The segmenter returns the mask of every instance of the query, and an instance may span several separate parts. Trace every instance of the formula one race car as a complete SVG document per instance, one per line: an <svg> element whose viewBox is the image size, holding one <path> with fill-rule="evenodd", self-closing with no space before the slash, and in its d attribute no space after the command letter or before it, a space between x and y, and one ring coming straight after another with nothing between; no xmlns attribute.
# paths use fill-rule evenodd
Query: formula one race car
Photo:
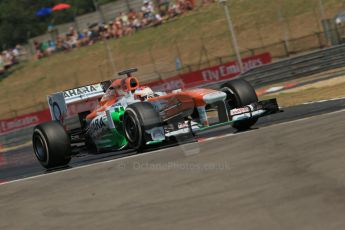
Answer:
<svg viewBox="0 0 345 230"><path fill-rule="evenodd" d="M78 153L82 148L91 153L98 153L106 151L114 151L128 148L141 151L149 146L166 143L182 136L193 136L204 130L223 125L229 125L238 130L247 130L256 123L259 117L279 112L279 108L276 99L259 101L253 87L243 79L236 79L224 83L219 90L205 89L176 90L172 92L154 92L149 87L141 86L136 78L131 75L137 69L130 69L119 73L121 76L128 75L122 79L118 79L85 86L56 93L48 96L49 107L53 121L35 126L33 134L33 146L36 157L43 167L48 168L58 167L66 165L70 162L72 156Z"/></svg>

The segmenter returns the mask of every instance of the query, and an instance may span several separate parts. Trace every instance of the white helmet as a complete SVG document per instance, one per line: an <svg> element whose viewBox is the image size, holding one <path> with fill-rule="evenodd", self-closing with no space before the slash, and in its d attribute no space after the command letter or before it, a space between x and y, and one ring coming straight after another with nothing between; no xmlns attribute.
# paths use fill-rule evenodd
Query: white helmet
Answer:
<svg viewBox="0 0 345 230"><path fill-rule="evenodd" d="M142 87L137 88L134 94L135 98L140 100L143 101L148 100L146 99L150 98L154 97L154 93L151 88L146 86L142 86Z"/></svg>

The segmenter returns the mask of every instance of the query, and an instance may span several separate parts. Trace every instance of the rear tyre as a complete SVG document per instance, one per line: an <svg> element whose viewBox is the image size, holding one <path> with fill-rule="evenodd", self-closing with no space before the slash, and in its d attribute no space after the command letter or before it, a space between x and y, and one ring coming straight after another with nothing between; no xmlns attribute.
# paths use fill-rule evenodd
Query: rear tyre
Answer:
<svg viewBox="0 0 345 230"><path fill-rule="evenodd" d="M150 140L150 136L145 132L150 129L161 126L161 120L159 115L150 103L144 102L139 102L129 105L126 109L124 114L124 118L123 122L124 126L124 133L130 147L139 151L145 149L147 140Z"/></svg>
<svg viewBox="0 0 345 230"><path fill-rule="evenodd" d="M66 166L70 162L71 158L71 148L70 139L68 135L62 126L58 122L54 122L54 121L41 124L35 127L32 138L34 152L36 157L41 165L47 169L50 169L56 167Z"/></svg>
<svg viewBox="0 0 345 230"><path fill-rule="evenodd" d="M227 94L226 102L229 109L238 108L248 105L252 103L258 102L258 98L254 89L248 82L242 79L236 79L230 81L226 83L221 86L221 90ZM232 123L232 127L240 131L247 130L257 122L258 118L251 118L253 119L249 119Z"/></svg>

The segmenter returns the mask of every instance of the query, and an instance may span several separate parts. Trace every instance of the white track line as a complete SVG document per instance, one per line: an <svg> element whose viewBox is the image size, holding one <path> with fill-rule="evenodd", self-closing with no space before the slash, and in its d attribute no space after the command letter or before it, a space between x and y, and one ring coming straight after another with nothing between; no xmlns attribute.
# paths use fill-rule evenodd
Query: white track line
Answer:
<svg viewBox="0 0 345 230"><path fill-rule="evenodd" d="M60 171L56 171L29 177L25 177L25 178L8 181L6 181L2 183L0 183L0 186L13 183L18 182L29 180L46 176L51 175L64 173L75 170L89 167L93 166L106 164L122 160L125 160L138 157L138 156L142 156L149 155L155 153L161 152L170 148L174 148L173 147L169 147L167 148L161 149L150 152L127 156L109 160L105 161L97 162L92 164L86 165L76 166L72 168L63 169Z"/></svg>
<svg viewBox="0 0 345 230"><path fill-rule="evenodd" d="M337 98L329 99L325 100L315 101L308 102L301 104L304 105L313 104L326 102L331 101L341 100L345 99L345 97L339 97Z"/></svg>
<svg viewBox="0 0 345 230"><path fill-rule="evenodd" d="M6 182L0 184L0 187L6 185L14 183L26 181L51 175L66 173L72 171L90 167L95 166L121 161L130 159L143 156L154 154L161 152L174 147L168 147L170 148L166 148L150 152L119 158L109 160L95 163L87 165L77 166L74 168L66 169L59 171L39 175L10 181ZM345 109L337 111L336 111L325 114L322 114L308 117L286 122L275 124L268 126L260 128L260 130L268 128L280 126L299 122L309 120L318 116L329 115L345 112ZM205 139L200 143L211 141L216 139L220 140L232 136L242 135L247 133L249 132L243 132L239 133L232 133L222 136L214 138L214 137ZM196 144L194 143L190 143L192 144ZM191 145L187 144L185 145Z"/></svg>

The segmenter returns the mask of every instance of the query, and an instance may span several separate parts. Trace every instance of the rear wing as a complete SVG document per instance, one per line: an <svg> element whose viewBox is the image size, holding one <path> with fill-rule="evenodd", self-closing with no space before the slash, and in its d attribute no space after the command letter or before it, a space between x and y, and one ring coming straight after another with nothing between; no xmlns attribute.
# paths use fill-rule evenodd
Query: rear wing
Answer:
<svg viewBox="0 0 345 230"><path fill-rule="evenodd" d="M98 84L89 85L64 91L63 94L66 104L69 104L77 102L84 101L89 99L102 97L106 89L104 89L102 83L98 83Z"/></svg>
<svg viewBox="0 0 345 230"><path fill-rule="evenodd" d="M65 126L68 130L80 127L79 114L89 112L96 108L99 100L104 94L107 89L111 85L112 81L109 80L94 84L83 86L76 88L70 89L60 92L58 92L48 96L48 104L52 120L58 121Z"/></svg>

